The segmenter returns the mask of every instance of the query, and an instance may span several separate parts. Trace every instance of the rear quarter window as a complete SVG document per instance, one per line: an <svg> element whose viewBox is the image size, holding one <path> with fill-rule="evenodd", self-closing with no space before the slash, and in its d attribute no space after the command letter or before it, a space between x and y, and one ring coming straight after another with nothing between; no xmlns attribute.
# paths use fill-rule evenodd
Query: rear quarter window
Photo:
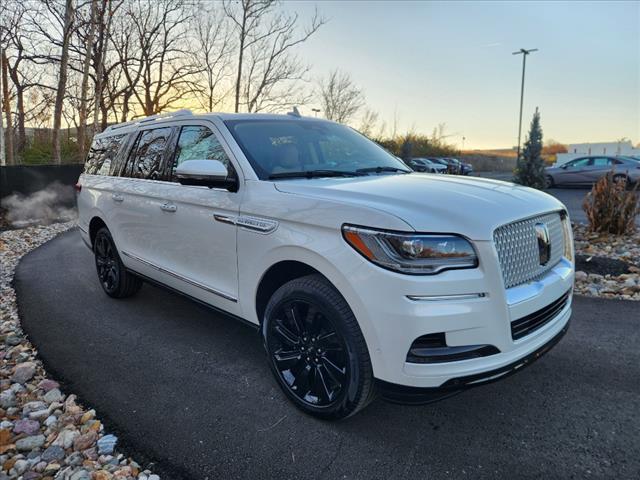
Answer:
<svg viewBox="0 0 640 480"><path fill-rule="evenodd" d="M84 171L85 174L98 175L110 175L112 171L118 153L123 146L126 135L122 134L107 137L95 138L88 153Z"/></svg>

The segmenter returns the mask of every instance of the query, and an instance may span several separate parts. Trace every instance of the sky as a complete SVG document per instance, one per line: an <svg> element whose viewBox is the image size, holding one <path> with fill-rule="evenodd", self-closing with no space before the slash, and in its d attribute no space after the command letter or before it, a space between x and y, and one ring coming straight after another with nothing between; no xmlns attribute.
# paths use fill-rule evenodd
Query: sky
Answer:
<svg viewBox="0 0 640 480"><path fill-rule="evenodd" d="M329 21L297 52L310 66L312 78L318 78L337 68L349 73L364 92L369 107L378 112L390 128L396 117L399 131L411 130L429 134L439 123L445 123L449 141L462 148L462 136L466 137L464 148L509 148L516 145L523 57L511 54L521 48L539 48L527 58L523 123L523 139L536 106L540 109L545 140L553 139L565 143L614 141L626 136L636 144L640 141L640 2L588 1L551 2L499 1L495 2L359 1L301 1L287 0L285 10L298 12L302 20L309 21L316 7Z"/></svg>

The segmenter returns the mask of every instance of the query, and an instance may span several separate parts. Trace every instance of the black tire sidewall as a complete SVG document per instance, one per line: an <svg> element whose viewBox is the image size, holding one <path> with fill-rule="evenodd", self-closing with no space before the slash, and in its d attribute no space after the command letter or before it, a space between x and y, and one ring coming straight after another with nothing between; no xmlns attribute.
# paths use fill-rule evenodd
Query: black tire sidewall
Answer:
<svg viewBox="0 0 640 480"><path fill-rule="evenodd" d="M116 289L111 292L106 289L101 279L98 277L101 285L106 294L115 298L119 298L122 292L125 280L126 270L120 258L117 248L109 231L106 227L102 227L96 234L94 242L94 257L97 256L95 245L100 237L103 236L109 241L117 263L118 271L118 285ZM97 262L96 264L96 271L97 269Z"/></svg>

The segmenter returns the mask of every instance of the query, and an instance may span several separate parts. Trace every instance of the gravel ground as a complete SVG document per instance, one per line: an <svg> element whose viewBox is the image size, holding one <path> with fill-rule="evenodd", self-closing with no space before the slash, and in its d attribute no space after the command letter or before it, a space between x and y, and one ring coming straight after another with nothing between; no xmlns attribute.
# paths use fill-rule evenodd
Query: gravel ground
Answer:
<svg viewBox="0 0 640 480"><path fill-rule="evenodd" d="M15 268L21 257L33 249L73 226L74 221L41 227L30 227L18 230L8 230L0 233L0 418L0 479L45 480L55 479L70 480L103 480L118 479L159 480L158 476L142 468L132 460L117 452L117 437L106 433L95 412L78 404L75 395L62 392L59 383L47 377L35 347L27 340L21 328L17 312L15 292L12 283Z"/></svg>
<svg viewBox="0 0 640 480"><path fill-rule="evenodd" d="M607 264L601 259L617 260L627 264L629 273L616 275L612 274L590 273L580 270L576 271L575 292L581 294L594 297L611 298L640 301L640 232L626 236L614 236L606 234L589 233L585 225L579 224L574 224L574 235L576 254L585 256L587 263L591 258L595 263Z"/></svg>

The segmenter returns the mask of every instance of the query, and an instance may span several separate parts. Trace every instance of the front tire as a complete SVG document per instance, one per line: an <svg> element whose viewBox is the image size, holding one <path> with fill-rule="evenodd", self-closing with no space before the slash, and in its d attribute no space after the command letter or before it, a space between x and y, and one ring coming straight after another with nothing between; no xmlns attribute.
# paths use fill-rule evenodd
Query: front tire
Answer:
<svg viewBox="0 0 640 480"><path fill-rule="evenodd" d="M114 298L124 298L129 297L137 293L140 289L142 285L142 280L136 276L127 271L120 258L116 247L112 237L108 229L104 226L96 234L93 247L98 278L105 293Z"/></svg>
<svg viewBox="0 0 640 480"><path fill-rule="evenodd" d="M304 412L323 419L333 420L349 417L368 405L375 397L375 387L371 362L365 341L355 317L343 297L323 276L316 274L295 279L285 284L276 291L270 300L265 311L262 329L263 342L269 358L270 367L278 383L288 398Z"/></svg>

